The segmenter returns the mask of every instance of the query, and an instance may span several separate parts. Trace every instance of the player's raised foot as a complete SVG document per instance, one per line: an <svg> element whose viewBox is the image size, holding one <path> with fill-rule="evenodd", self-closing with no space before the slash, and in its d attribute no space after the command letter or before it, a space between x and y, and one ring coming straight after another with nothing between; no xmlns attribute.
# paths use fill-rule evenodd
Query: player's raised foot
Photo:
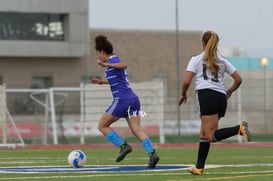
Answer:
<svg viewBox="0 0 273 181"><path fill-rule="evenodd" d="M159 157L156 153L154 149L153 152L149 153L149 160L148 167L146 168L152 169L156 167L156 165L158 162L160 158Z"/></svg>
<svg viewBox="0 0 273 181"><path fill-rule="evenodd" d="M244 121L240 123L240 126L238 134L240 135L244 135L243 136L246 141L251 141L251 134L248 128L248 123Z"/></svg>
<svg viewBox="0 0 273 181"><path fill-rule="evenodd" d="M132 152L132 148L129 144L125 143L122 145L121 146L121 147L119 155L116 159L116 162L119 162L123 160L128 153Z"/></svg>
<svg viewBox="0 0 273 181"><path fill-rule="evenodd" d="M199 169L194 166L194 167L187 168L189 169L187 171L194 175L203 175L203 170L205 169Z"/></svg>

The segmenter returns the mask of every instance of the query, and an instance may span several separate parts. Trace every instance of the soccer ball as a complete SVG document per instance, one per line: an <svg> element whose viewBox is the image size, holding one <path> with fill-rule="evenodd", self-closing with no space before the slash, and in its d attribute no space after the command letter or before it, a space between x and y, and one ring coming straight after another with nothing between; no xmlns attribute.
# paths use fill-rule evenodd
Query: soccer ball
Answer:
<svg viewBox="0 0 273 181"><path fill-rule="evenodd" d="M69 165L75 168L79 168L84 166L86 161L86 157L83 151L79 150L74 150L70 152L68 156L68 161Z"/></svg>

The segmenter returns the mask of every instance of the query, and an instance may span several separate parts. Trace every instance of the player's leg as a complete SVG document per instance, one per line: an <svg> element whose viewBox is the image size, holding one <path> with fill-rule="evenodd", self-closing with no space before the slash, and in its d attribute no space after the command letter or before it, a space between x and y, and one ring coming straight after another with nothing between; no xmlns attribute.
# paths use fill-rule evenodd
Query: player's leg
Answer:
<svg viewBox="0 0 273 181"><path fill-rule="evenodd" d="M218 116L216 113L215 115L211 115L201 116L201 117L200 138L199 143L197 159L195 167L191 167L188 171L193 174L198 175L202 175L204 170L205 164L210 147L210 143L212 138L212 134L218 127Z"/></svg>
<svg viewBox="0 0 273 181"><path fill-rule="evenodd" d="M98 128L103 135L111 142L118 147L119 147L125 142L115 131L110 128L110 125L118 120L120 118L107 114L109 113L103 113L103 114L99 122L98 127Z"/></svg>
<svg viewBox="0 0 273 181"><path fill-rule="evenodd" d="M213 137L211 141L211 142L215 142L223 140L236 135L239 134L239 135L243 135L246 141L250 141L250 133L248 129L248 125L247 122L243 122L239 125L235 125L237 126L223 128L215 130L215 132L213 132ZM227 100L225 95L219 95L218 98L220 103L219 104L217 107L218 107L218 111L219 118L224 117L226 110L227 104Z"/></svg>
<svg viewBox="0 0 273 181"><path fill-rule="evenodd" d="M233 127L228 127L219 129L214 132L212 136L213 136L213 138L212 142L216 142L220 141L224 139L226 139L233 136L238 134L240 127L240 125L237 125Z"/></svg>
<svg viewBox="0 0 273 181"><path fill-rule="evenodd" d="M154 149L151 141L147 135L141 128L140 117L139 112L140 114L140 102L138 98L134 98L136 99L131 99L129 104L127 112L128 112L128 117L126 118L128 125L134 136L135 136L138 138L149 157L150 158L149 161L148 168L155 168L156 165L159 160L159 158L157 154Z"/></svg>
<svg viewBox="0 0 273 181"><path fill-rule="evenodd" d="M230 137L237 135L237 134L242 135L243 135L246 141L251 141L251 136L250 132L248 128L248 123L244 121L238 125L231 127L222 128L217 130L213 133L213 142L217 142Z"/></svg>
<svg viewBox="0 0 273 181"><path fill-rule="evenodd" d="M199 113L201 121L200 133L200 137L198 150L197 161L195 166L190 168L188 171L193 174L198 175L202 175L205 164L210 147L210 143L212 139L212 134L218 127L218 122L217 105L218 103L215 91L207 89L203 89L205 90L199 90L196 95L199 108Z"/></svg>
<svg viewBox="0 0 273 181"><path fill-rule="evenodd" d="M199 140L198 156L197 158L196 167L189 168L189 172L196 175L202 175L204 170L205 166L206 159L209 152L210 146L210 142L220 141L221 140L235 135L239 133L242 134L246 134L246 136L250 141L250 134L248 130L247 123L243 121L240 125L232 127L227 128L217 129L218 127L218 115L210 115L208 116L202 116L201 119L200 142Z"/></svg>
<svg viewBox="0 0 273 181"><path fill-rule="evenodd" d="M149 160L148 168L155 168L157 163L159 160L159 158L157 154L154 149L151 141L145 132L141 129L140 122L140 117L138 116L130 116L130 119L129 117L126 119L128 123L128 125L132 132L134 136L136 136L140 141L144 149L148 155L150 159Z"/></svg>
<svg viewBox="0 0 273 181"><path fill-rule="evenodd" d="M110 125L115 122L120 118L116 117L115 117L107 113L104 113L102 116L101 120L99 121L98 128L102 133L104 135L105 135L108 140L115 145L115 146L120 147L120 152L117 158L116 157L116 162L119 162L123 160L126 155L132 151L132 150L131 146L127 144L125 140L118 135L118 133L110 128Z"/></svg>
<svg viewBox="0 0 273 181"><path fill-rule="evenodd" d="M111 124L115 122L120 118L116 117L115 117L107 113L103 113L100 120L98 124L98 128L101 133L105 136L111 131L113 130L110 127Z"/></svg>

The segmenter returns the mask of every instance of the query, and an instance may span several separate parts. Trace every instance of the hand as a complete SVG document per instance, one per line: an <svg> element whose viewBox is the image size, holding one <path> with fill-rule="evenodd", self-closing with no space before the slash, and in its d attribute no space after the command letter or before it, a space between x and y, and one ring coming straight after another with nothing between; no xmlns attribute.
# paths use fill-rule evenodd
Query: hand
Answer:
<svg viewBox="0 0 273 181"><path fill-rule="evenodd" d="M98 60L97 63L99 65L102 67L109 67L109 63L101 61L102 60Z"/></svg>
<svg viewBox="0 0 273 181"><path fill-rule="evenodd" d="M95 77L92 77L90 80L91 83L96 84L102 84L102 80L99 79Z"/></svg>
<svg viewBox="0 0 273 181"><path fill-rule="evenodd" d="M226 93L227 99L229 99L231 97L232 93L230 90L227 90Z"/></svg>
<svg viewBox="0 0 273 181"><path fill-rule="evenodd" d="M186 94L185 96L180 96L178 104L179 106L183 103L186 103L187 99L187 98Z"/></svg>

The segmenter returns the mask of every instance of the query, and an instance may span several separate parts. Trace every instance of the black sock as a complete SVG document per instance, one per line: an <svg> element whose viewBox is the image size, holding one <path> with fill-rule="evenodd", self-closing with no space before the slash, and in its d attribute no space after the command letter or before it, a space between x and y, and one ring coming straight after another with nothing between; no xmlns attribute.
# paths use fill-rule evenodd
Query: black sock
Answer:
<svg viewBox="0 0 273 181"><path fill-rule="evenodd" d="M199 145L198 153L198 157L196 165L196 168L204 168L206 159L209 152L210 146L210 142L209 140L204 138L200 138Z"/></svg>
<svg viewBox="0 0 273 181"><path fill-rule="evenodd" d="M214 132L213 135L214 142L220 141L222 140L238 134L238 132L240 128L240 127L238 124L237 126L225 128L219 129Z"/></svg>

